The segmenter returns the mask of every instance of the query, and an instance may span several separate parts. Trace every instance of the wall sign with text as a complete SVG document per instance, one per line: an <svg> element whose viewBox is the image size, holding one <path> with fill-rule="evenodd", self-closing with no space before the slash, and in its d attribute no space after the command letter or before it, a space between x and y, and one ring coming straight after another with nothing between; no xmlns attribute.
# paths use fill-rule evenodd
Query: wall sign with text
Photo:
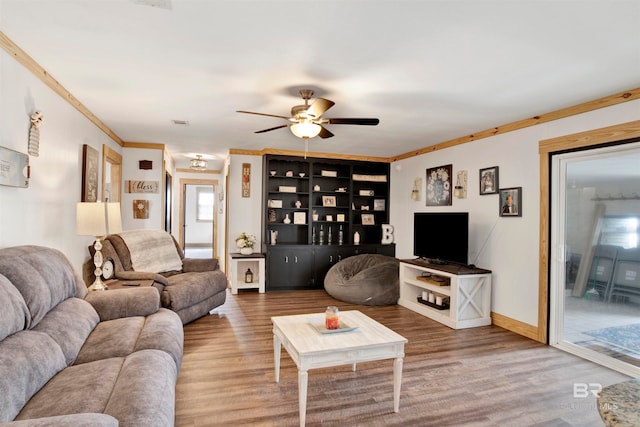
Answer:
<svg viewBox="0 0 640 427"><path fill-rule="evenodd" d="M251 168L251 164L249 163L243 163L242 166L242 197L250 197L250 182Z"/></svg>
<svg viewBox="0 0 640 427"><path fill-rule="evenodd" d="M125 180L125 192L130 193L159 193L159 181L143 181L129 180Z"/></svg>

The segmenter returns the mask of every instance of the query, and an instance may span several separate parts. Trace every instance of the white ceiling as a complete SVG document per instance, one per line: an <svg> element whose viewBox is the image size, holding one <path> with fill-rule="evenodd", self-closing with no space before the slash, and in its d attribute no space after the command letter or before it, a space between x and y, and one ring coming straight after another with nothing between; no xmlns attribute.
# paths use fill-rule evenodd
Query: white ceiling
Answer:
<svg viewBox="0 0 640 427"><path fill-rule="evenodd" d="M252 132L286 123L282 119L239 114L238 109L288 116L291 106L302 103L297 94L300 88L314 88L317 95L337 102L325 117L379 117L379 126L327 125L336 137L310 140L310 151L389 157L640 86L640 0L547 1L489 0L357 0L261 0L0 0L0 30L16 43L124 141L164 143L179 162L186 153L201 153L224 158L229 148L257 150L265 148L300 150L305 145L285 128L259 135ZM173 120L189 120L190 126L174 126ZM138 4L156 2L162 7Z"/></svg>

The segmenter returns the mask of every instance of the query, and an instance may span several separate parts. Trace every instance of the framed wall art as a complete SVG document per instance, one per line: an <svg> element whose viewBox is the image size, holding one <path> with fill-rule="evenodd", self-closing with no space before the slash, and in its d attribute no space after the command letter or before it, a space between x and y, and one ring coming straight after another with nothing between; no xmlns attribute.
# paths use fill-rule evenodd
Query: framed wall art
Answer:
<svg viewBox="0 0 640 427"><path fill-rule="evenodd" d="M452 172L452 164L426 169L426 176L427 180L426 185L426 206L448 206L452 205L452 186L451 182Z"/></svg>
<svg viewBox="0 0 640 427"><path fill-rule="evenodd" d="M86 144L83 144L82 165L82 179L81 202L96 202L98 193L98 151L92 147Z"/></svg>
<svg viewBox="0 0 640 427"><path fill-rule="evenodd" d="M499 198L500 203L499 208L499 214L503 217L507 216L516 217L522 217L522 187L513 187L511 188L505 188L499 190L500 197Z"/></svg>
<svg viewBox="0 0 640 427"><path fill-rule="evenodd" d="M479 195L497 194L499 187L499 170L498 166L493 166L495 167L490 167L479 170Z"/></svg>
<svg viewBox="0 0 640 427"><path fill-rule="evenodd" d="M133 209L134 219L149 219L149 200L133 200Z"/></svg>

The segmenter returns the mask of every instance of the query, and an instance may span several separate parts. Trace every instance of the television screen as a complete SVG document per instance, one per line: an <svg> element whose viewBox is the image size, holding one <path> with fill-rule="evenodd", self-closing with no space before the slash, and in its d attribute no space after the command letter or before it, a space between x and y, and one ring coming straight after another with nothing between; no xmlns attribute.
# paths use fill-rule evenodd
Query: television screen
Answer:
<svg viewBox="0 0 640 427"><path fill-rule="evenodd" d="M466 265L468 261L468 212L415 212L414 217L414 253L416 257L424 258L434 263L443 263L452 262Z"/></svg>

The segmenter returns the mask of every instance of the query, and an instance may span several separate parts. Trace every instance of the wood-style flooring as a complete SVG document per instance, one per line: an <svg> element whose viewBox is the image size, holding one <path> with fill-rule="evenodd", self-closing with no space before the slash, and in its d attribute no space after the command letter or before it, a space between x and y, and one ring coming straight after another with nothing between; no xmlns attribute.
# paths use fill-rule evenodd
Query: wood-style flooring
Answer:
<svg viewBox="0 0 640 427"><path fill-rule="evenodd" d="M228 295L227 301L215 314L201 318L185 326L184 356L176 390L176 426L295 426L299 424L298 405L297 368L283 348L280 383L274 383L273 342L270 316L322 312L329 305L336 305L342 310L357 309L407 338L399 413L393 413L393 387L392 360L360 363L354 373L350 365L309 371L307 426L602 426L595 397L574 398L574 383L598 383L603 386L627 380L626 376L495 326L458 330L453 330L400 306L377 307L357 306L334 300L322 290L260 293L251 290Z"/></svg>

